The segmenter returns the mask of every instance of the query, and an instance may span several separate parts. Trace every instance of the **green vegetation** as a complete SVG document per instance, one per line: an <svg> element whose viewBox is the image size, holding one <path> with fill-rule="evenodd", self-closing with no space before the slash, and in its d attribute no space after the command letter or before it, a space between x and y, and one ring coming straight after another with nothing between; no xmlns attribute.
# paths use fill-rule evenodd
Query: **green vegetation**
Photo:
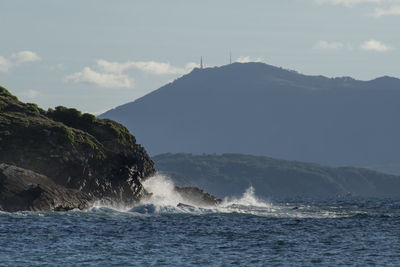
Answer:
<svg viewBox="0 0 400 267"><path fill-rule="evenodd" d="M61 106L59 106L54 109L56 110L50 109L48 110L48 114L47 115L54 120L57 121L64 123L66 125L73 127L79 125L80 119L82 115L82 113L74 108L68 108Z"/></svg>
<svg viewBox="0 0 400 267"><path fill-rule="evenodd" d="M7 96L14 99L14 100L18 100L17 97L13 96L8 90L1 86L0 87L0 96Z"/></svg>
<svg viewBox="0 0 400 267"><path fill-rule="evenodd" d="M37 114L45 112L45 111L41 109L35 104L30 103L26 104L19 101L17 97L13 96L10 92L3 87L0 86L0 111L4 113L7 112L20 112L25 113L31 115L37 115Z"/></svg>
<svg viewBox="0 0 400 267"><path fill-rule="evenodd" d="M61 106L59 106L54 109L49 109L46 115L50 118L55 121L60 122L72 128L79 129L92 135L101 142L108 141L117 142L123 145L127 145L135 141L134 140L128 129L122 125L114 121L106 119L97 119L94 115L87 113L82 114L81 112L73 108L68 108Z"/></svg>
<svg viewBox="0 0 400 267"><path fill-rule="evenodd" d="M170 176L180 186L197 186L220 197L241 194L251 185L255 188L256 194L265 197L286 197L299 196L322 197L333 197L349 195L358 196L400 197L400 177L360 168L344 167L339 168L327 167L317 164L294 161L281 160L268 157L237 154L209 155L175 154L168 153L153 157L157 170Z"/></svg>
<svg viewBox="0 0 400 267"><path fill-rule="evenodd" d="M22 103L5 88L0 87L0 146L4 152L9 150L8 157L10 158L15 157L17 162L26 152L26 156L39 153L44 156L51 155L61 155L66 153L72 149L78 150L89 155L94 158L106 160L107 151L111 150L113 151L123 146L131 146L135 144L135 139L124 126L111 120L105 119L98 119L94 115L86 113L83 114L76 109L59 106L54 109L50 109L46 111L31 103ZM16 152L14 147L22 147L27 150L24 152Z"/></svg>
<svg viewBox="0 0 400 267"><path fill-rule="evenodd" d="M123 125L109 120L97 119L94 115L80 112L76 109L59 106L54 109L45 110L41 109L35 104L20 102L5 89L1 87L0 94L0 162L47 176L48 181L41 178L36 182L35 174L28 174L22 178L20 173L16 175L17 179L11 178L10 188L21 187L24 193L23 201L30 203L25 206L17 208L22 210L34 208L48 210L49 206L42 206L35 195L28 194L32 184L40 184L40 188L50 187L51 195L40 194L50 205L50 209L59 209L56 204L60 193L66 201L61 204L61 209L83 208L81 201L104 199L130 205L137 202L144 194L140 178L148 177L154 173L153 163L143 148L135 143L135 139ZM14 204L21 195L20 190L8 198ZM67 189L74 189L79 191L79 195ZM0 208L4 209L3 201ZM58 186L53 188L53 182Z"/></svg>
<svg viewBox="0 0 400 267"><path fill-rule="evenodd" d="M0 111L1 111L7 107L7 103L5 101L1 100L0 101Z"/></svg>

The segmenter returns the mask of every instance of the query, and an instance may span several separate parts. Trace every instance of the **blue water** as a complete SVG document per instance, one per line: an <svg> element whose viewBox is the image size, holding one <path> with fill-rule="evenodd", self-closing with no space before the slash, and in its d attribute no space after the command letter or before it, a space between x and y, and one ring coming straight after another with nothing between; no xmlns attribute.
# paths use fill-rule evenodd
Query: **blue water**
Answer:
<svg viewBox="0 0 400 267"><path fill-rule="evenodd" d="M160 200L149 201L136 207L119 209L103 207L94 207L86 211L54 212L30 212L0 213L0 265L22 266L45 265L156 266L244 266L289 265L316 266L359 265L400 266L400 201L387 199L359 199L353 198L330 200L297 199L276 201L258 200L250 190L242 198L226 200L221 206L212 208L187 206L179 207L168 204L160 204Z"/></svg>

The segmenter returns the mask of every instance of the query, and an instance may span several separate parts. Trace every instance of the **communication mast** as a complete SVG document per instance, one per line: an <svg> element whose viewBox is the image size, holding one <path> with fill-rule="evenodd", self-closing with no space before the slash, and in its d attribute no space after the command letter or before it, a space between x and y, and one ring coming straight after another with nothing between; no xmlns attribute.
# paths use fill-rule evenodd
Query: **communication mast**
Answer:
<svg viewBox="0 0 400 267"><path fill-rule="evenodd" d="M202 57L201 55L200 65L200 69L203 69L203 62Z"/></svg>

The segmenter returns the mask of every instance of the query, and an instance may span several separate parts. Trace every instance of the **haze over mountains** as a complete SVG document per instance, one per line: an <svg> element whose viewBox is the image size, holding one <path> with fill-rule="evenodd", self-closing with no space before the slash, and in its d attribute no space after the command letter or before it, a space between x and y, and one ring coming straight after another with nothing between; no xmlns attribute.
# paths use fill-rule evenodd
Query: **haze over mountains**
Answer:
<svg viewBox="0 0 400 267"><path fill-rule="evenodd" d="M309 76L261 63L235 63L226 66L202 69L195 69L190 73L133 102L120 106L101 115L101 117L116 120L127 126L141 144L153 155L170 152L175 153L182 152L198 154L205 153L239 153L268 156L284 159L313 162L336 166L350 165L370 168L391 173L400 174L400 124L396 123L400 114L400 80L386 76L369 81L360 81L348 77L336 78L328 78L321 76Z"/></svg>
<svg viewBox="0 0 400 267"><path fill-rule="evenodd" d="M240 196L248 187L253 186L257 196L264 198L284 198L299 197L330 198L351 196L356 197L400 197L400 176L385 174L366 169L350 167L342 167L336 168L323 166L319 164L282 160L261 156L257 156L238 154L206 155L177 154L166 153L152 157L157 171L165 174L179 186L194 186L202 188L208 192L222 198L229 196Z"/></svg>

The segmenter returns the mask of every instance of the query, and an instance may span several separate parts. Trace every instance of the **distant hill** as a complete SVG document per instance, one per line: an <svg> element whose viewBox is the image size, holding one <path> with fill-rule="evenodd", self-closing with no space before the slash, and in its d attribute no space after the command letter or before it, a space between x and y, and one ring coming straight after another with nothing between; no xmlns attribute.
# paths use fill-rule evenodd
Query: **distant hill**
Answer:
<svg viewBox="0 0 400 267"><path fill-rule="evenodd" d="M182 152L198 154L205 153L239 153L270 156L284 159L305 161L337 166L348 165L364 167L400 174L400 79L383 77L368 81L360 81L348 77L336 78L329 78L321 76L309 76L261 63L235 63L226 66L202 69L195 69L190 73L133 102L123 105L104 113L100 117L116 120L127 126L141 144L145 146L151 155L170 152L175 153Z"/></svg>
<svg viewBox="0 0 400 267"><path fill-rule="evenodd" d="M170 154L157 155L152 158L158 171L171 177L176 184L182 186L197 186L203 188L207 191L220 197L236 195L240 195L252 184L257 195L265 198L274 197L294 197L298 196L319 197L356 196L375 197L400 197L400 176L389 175L366 169L347 167L335 168L322 166L317 164L282 160L261 156L256 156L236 154L210 155Z"/></svg>

